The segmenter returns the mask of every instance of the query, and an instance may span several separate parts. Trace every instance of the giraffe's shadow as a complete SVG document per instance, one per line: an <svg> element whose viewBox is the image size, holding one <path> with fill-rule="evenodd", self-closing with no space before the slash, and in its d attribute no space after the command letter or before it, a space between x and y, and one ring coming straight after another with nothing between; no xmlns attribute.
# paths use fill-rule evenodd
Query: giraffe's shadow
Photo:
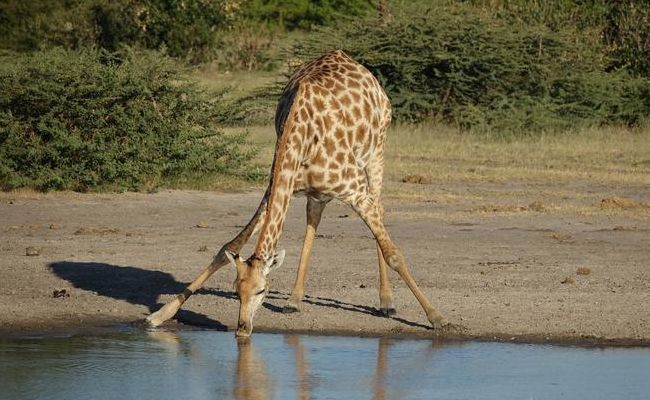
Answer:
<svg viewBox="0 0 650 400"><path fill-rule="evenodd" d="M178 281L169 273L130 266L120 266L106 263L90 262L75 262L63 261L48 264L49 269L58 277L69 282L76 288L96 293L97 295L125 301L131 304L146 306L150 312L158 310L163 304L158 301L159 295L181 293L188 283ZM373 307L344 302L336 299L306 295L302 302L319 307L325 307L357 313L361 313L379 317L383 317L379 310ZM176 315L177 320L188 325L199 326L219 330L228 330L227 326L221 322L210 318L203 314L181 309ZM274 313L283 313L283 308L275 304L280 300L284 301L289 298L289 294L271 290L262 306ZM228 291L212 288L202 288L197 293L210 295L233 300L237 299L237 294L232 291ZM393 316L392 319L406 325L430 330L429 326Z"/></svg>
<svg viewBox="0 0 650 400"><path fill-rule="evenodd" d="M325 307L352 312L360 313L382 318L387 318L380 310L374 307L364 305L360 305L320 296L315 296L305 295L302 302L304 303L320 307ZM392 320L396 321L408 326L426 329L432 329L430 326L407 320L399 317L391 316ZM267 296L267 299L287 300L291 296L285 292L271 290ZM264 302L263 306L273 312L284 313L283 308L268 302Z"/></svg>
<svg viewBox="0 0 650 400"><path fill-rule="evenodd" d="M131 304L146 306L151 313L164 305L157 300L160 294L177 294L183 291L186 284L178 281L169 273L130 266L121 266L104 263L92 262L74 262L65 261L51 263L47 266L56 276L69 282L76 288L96 293L97 295L125 301ZM203 314L181 309L176 315L176 319L185 324L204 327L217 330L225 331L229 328L219 321L210 318ZM232 295L226 292L203 289L199 292L213 294L223 297L232 297Z"/></svg>

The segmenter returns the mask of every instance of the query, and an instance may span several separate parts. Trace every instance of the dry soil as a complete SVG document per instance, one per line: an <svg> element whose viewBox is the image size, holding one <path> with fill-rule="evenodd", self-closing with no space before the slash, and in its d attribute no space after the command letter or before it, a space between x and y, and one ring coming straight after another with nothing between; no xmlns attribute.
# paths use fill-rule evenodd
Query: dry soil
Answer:
<svg viewBox="0 0 650 400"><path fill-rule="evenodd" d="M650 344L650 214L646 187L596 187L577 184L421 184L392 182L385 198L388 230L406 256L413 275L426 294L453 325L440 332L431 330L419 305L395 272L390 272L398 315L390 319L377 315L378 287L376 248L368 230L350 209L333 201L326 210L314 246L304 307L301 313L285 314L281 311L293 284L304 228L304 198L293 199L280 246L288 251L283 267L271 276L271 292L255 319L255 330L394 336L461 337L502 340L589 343ZM249 220L261 196L261 189L239 194L167 190L156 193L92 194L62 193L42 194L26 192L0 194L0 336L75 331L113 324L139 321L183 289L209 262L213 253ZM235 271L225 266L187 303L170 326L189 325L231 330L237 321L238 300L231 289ZM242 254L249 255L252 245L248 245Z"/></svg>

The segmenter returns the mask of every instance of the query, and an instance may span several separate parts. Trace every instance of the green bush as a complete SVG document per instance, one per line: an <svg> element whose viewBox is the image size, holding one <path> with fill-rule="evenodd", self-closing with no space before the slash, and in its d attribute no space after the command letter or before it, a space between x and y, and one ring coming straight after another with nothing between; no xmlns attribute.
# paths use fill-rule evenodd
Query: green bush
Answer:
<svg viewBox="0 0 650 400"><path fill-rule="evenodd" d="M248 71L259 70L273 70L277 65L277 54L273 53L278 49L275 45L280 34L279 29L271 27L265 24L248 20L243 20L235 23L226 31L220 32L215 51L214 63L222 69L231 70L244 70Z"/></svg>
<svg viewBox="0 0 650 400"><path fill-rule="evenodd" d="M509 134L562 129L582 124L627 123L632 124L650 113L648 98L640 95L649 91L648 80L630 77L625 71L608 74L604 48L572 28L555 31L542 24L509 24L469 4L423 8L410 7L387 23L372 17L331 28L319 28L309 42L303 42L294 47L294 54L301 59L307 59L332 48L343 48L380 78L391 98L396 118L405 121L439 120L468 129L490 130Z"/></svg>
<svg viewBox="0 0 650 400"><path fill-rule="evenodd" d="M22 51L31 51L46 47L59 46L71 49L85 47L98 47L113 51L123 46L138 46L150 49L165 49L168 54L195 63L212 59L216 41L215 30L225 27L226 20L221 3L209 0L35 0L8 0L0 4L0 48Z"/></svg>
<svg viewBox="0 0 650 400"><path fill-rule="evenodd" d="M617 68L626 68L640 76L650 77L650 1L621 0L612 2L607 12L607 22L603 36L608 46L613 59L612 67Z"/></svg>
<svg viewBox="0 0 650 400"><path fill-rule="evenodd" d="M111 50L116 50L122 45L138 45L151 49L165 49L169 55L185 59L194 64L212 59L216 39L215 30L225 25L225 19L220 2L209 0L123 0L115 1L97 0L93 8L98 27L99 35L98 41L101 47Z"/></svg>
<svg viewBox="0 0 650 400"><path fill-rule="evenodd" d="M314 26L331 25L336 21L348 17L363 16L368 10L372 9L374 1L370 0L245 0L242 5L242 14L247 18L273 24L277 24L290 30L297 29L309 29Z"/></svg>
<svg viewBox="0 0 650 400"><path fill-rule="evenodd" d="M78 52L58 48L26 55L6 55L0 59L0 173L0 186L4 189L31 187L42 190L65 189L84 191L102 187L136 190L155 186L169 178L211 174L246 175L246 169L254 149L247 146L245 135L226 136L214 128L217 100L211 100L192 83L183 78L183 70L168 58L154 52L137 54L128 50L118 54L87 50Z"/></svg>
<svg viewBox="0 0 650 400"><path fill-rule="evenodd" d="M596 45L604 45L603 56L610 58L608 65L610 69L625 68L637 75L650 76L650 6L650 1L626 0L613 1L609 0L554 0L540 1L518 0L468 0L472 5L493 16L511 23L521 25L534 24L543 25L554 31L562 31L577 30L581 40L589 41Z"/></svg>
<svg viewBox="0 0 650 400"><path fill-rule="evenodd" d="M81 0L5 0L0 3L0 48L18 51L31 51L50 46L60 46L73 49L81 47L94 45L98 34L92 10L93 2Z"/></svg>

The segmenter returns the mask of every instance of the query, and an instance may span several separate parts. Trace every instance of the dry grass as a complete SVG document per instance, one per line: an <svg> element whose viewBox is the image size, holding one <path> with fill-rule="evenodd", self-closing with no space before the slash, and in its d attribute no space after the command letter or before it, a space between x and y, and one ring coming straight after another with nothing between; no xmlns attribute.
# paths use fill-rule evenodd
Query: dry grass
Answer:
<svg viewBox="0 0 650 400"><path fill-rule="evenodd" d="M459 133L447 127L397 125L391 131L387 145L385 189L386 200L420 202L453 206L456 217L470 213L488 217L507 214L532 213L574 214L586 216L609 214L618 214L636 218L650 218L650 198L631 199L615 194L618 190L633 188L635 192L650 185L650 132L610 128L595 129L535 138L521 138L506 140ZM252 142L262 149L254 162L265 173L272 162L275 142L275 132L272 126L247 127ZM221 178L196 182L179 182L178 188L235 190L249 188L256 185L241 180ZM417 211L413 217L422 218L452 218L437 210L427 210L424 215ZM240 132L242 128L226 128L226 132ZM594 192L587 188L601 188L603 194Z"/></svg>
<svg viewBox="0 0 650 400"><path fill-rule="evenodd" d="M462 133L446 127L425 125L419 126L397 125L392 130L387 146L387 178L399 181L407 175L420 175L437 182L462 181L501 182L513 180L552 182L582 181L592 183L613 184L650 185L650 130L635 131L619 128L597 128L537 137L515 138L506 140Z"/></svg>
<svg viewBox="0 0 650 400"><path fill-rule="evenodd" d="M253 73L242 71L225 72L205 69L192 74L192 78L196 79L202 87L210 91L219 92L226 90L225 94L227 99L236 99L250 94L257 89L271 84L281 78L277 72L266 72L260 71Z"/></svg>
<svg viewBox="0 0 650 400"><path fill-rule="evenodd" d="M386 176L389 180L411 182L417 177L417 183L447 182L451 181L468 182L501 182L515 180L545 182L565 182L579 180L586 183L650 185L650 131L637 132L615 128L594 129L565 134L549 135L538 138L527 138L504 140L461 133L443 126L420 126L398 125L391 130L386 150ZM267 165L272 161L275 139L273 126L255 126L246 128L250 133L252 141L263 148L257 162ZM228 128L233 131L242 129Z"/></svg>
<svg viewBox="0 0 650 400"><path fill-rule="evenodd" d="M521 183L532 183L557 193L539 193L553 199L589 197L583 193L561 188L564 183L575 183L588 186L595 185L637 187L650 186L650 128L633 130L616 127L586 129L534 137L516 137L502 139L459 132L451 127L430 124L414 125L393 124L386 149L386 194L411 197L428 201L442 193L432 193L427 187L438 184L451 185ZM228 88L233 97L239 97L278 79L278 73L233 73L227 74L204 71L194 74L208 89ZM262 171L268 170L273 157L276 136L272 125L224 128L226 132L240 132L245 128L250 134L250 139L262 149L254 162ZM186 182L177 182L171 187L199 189L237 189L250 187L251 183L235 179L210 178ZM462 193L463 197L499 199L495 207L507 207L501 200L517 197L515 192L494 191L487 194L479 191L475 193ZM565 204L561 201L553 204L539 203L541 207L528 207L530 203L516 203L513 207L524 207L537 212L550 211L557 212L559 208L576 208L575 204ZM589 205L579 205L580 212L617 212L630 209L610 206L592 201ZM453 198L459 194L449 193Z"/></svg>

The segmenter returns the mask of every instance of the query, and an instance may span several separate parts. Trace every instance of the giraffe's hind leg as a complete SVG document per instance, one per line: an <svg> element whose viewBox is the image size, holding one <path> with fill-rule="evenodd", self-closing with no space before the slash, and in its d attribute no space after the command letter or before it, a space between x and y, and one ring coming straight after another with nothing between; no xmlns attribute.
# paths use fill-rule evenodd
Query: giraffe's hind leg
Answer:
<svg viewBox="0 0 650 400"><path fill-rule="evenodd" d="M382 213L380 204L372 199L366 199L360 198L360 202L350 204L371 230L379 245L386 263L397 272L416 298L425 312L429 321L434 328L440 328L448 323L443 317L431 304L419 287L413 278L406 264L405 259L400 251L390 238L381 218Z"/></svg>
<svg viewBox="0 0 650 400"><path fill-rule="evenodd" d="M307 215L307 223L305 236L295 283L290 297L287 303L283 308L283 312L287 313L296 312L301 309L301 303L304 296L304 290L308 265L311 253L314 237L322 216L323 211L329 200L322 201L308 197L306 213Z"/></svg>
<svg viewBox="0 0 650 400"><path fill-rule="evenodd" d="M386 263L379 243L377 243L377 251L379 268L380 288L379 286L380 308L380 313L386 317L389 317L395 315L396 311L393 300L393 294L388 277L388 268Z"/></svg>
<svg viewBox="0 0 650 400"><path fill-rule="evenodd" d="M367 166L362 170L362 174L365 178L368 188L368 199L373 199L372 203L374 203L378 211L380 221L383 225L384 214L384 210L381 204L381 190L382 186L384 165L383 160L383 148L381 148L369 162ZM382 315L389 317L396 314L396 311L393 300L393 294L388 275L388 268L379 242L377 242L377 248L380 286L379 287L380 311ZM385 134L385 130L382 134Z"/></svg>

